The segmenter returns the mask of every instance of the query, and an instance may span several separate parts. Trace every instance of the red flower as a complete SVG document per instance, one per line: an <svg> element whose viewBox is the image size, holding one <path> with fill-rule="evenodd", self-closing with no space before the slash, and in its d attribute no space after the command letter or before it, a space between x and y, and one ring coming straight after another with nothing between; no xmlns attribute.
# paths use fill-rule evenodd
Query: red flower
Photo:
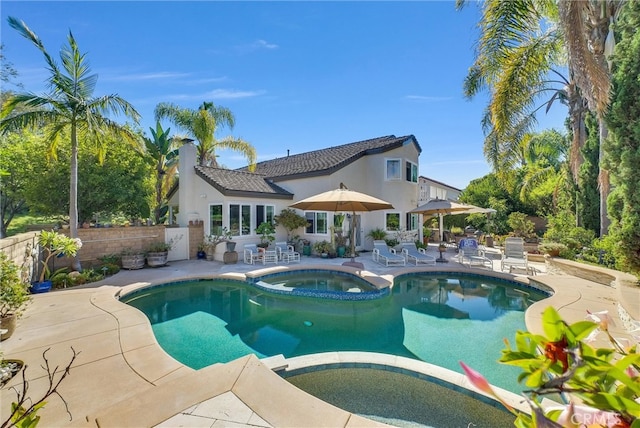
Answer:
<svg viewBox="0 0 640 428"><path fill-rule="evenodd" d="M568 359L567 347L568 345L566 337L563 336L559 341L553 342L548 342L545 346L545 356L554 363L559 361L562 365L563 373L567 371L569 366Z"/></svg>

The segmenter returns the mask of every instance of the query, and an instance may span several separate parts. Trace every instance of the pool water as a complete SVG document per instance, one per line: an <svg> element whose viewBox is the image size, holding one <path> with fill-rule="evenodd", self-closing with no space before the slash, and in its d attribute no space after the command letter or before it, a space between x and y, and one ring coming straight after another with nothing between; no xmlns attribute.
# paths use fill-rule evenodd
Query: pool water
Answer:
<svg viewBox="0 0 640 428"><path fill-rule="evenodd" d="M378 290L370 283L353 275L338 272L324 271L314 271L313 274L293 271L282 274L278 274L266 276L261 278L261 282L265 282L278 287L284 287L296 289L336 292L370 292Z"/></svg>
<svg viewBox="0 0 640 428"><path fill-rule="evenodd" d="M464 394L441 385L412 376L387 370L364 368L334 368L287 376L285 379L297 387L322 400L350 412L379 422L398 427L433 427L442 428L461 427L488 428L513 426L515 418L511 413Z"/></svg>
<svg viewBox="0 0 640 428"><path fill-rule="evenodd" d="M459 276L417 273L397 277L390 295L377 299L361 301L329 300L269 293L242 282L222 279L175 283L138 291L124 297L123 301L139 309L147 315L159 344L172 356L182 363L196 369L220 362L228 362L250 353L262 357L280 354L289 357L329 351L365 351L392 354L421 360L460 372L460 360L486 375L491 383L515 392L523 390L516 382L518 369L496 363L504 346L503 339L513 340L516 330L524 328L524 311L530 304L548 296L529 288L520 288L514 283L477 276Z"/></svg>

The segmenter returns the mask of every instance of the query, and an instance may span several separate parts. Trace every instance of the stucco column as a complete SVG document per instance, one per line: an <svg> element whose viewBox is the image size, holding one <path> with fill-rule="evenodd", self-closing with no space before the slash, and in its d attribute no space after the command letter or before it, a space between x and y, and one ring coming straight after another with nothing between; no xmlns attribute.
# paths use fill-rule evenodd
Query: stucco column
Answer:
<svg viewBox="0 0 640 428"><path fill-rule="evenodd" d="M179 149L179 212L177 216L177 223L184 227L188 226L189 221L202 220L202 219L196 208L196 203L198 195L195 194L195 182L196 178L195 170L197 155L196 146L190 142L182 145Z"/></svg>

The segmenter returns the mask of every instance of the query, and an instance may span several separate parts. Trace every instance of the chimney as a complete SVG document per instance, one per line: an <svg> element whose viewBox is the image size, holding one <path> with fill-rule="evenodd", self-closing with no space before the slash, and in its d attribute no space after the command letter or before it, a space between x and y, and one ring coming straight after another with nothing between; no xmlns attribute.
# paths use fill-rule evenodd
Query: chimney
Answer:
<svg viewBox="0 0 640 428"><path fill-rule="evenodd" d="M288 159L289 155L290 150L288 148L287 150L287 157Z"/></svg>

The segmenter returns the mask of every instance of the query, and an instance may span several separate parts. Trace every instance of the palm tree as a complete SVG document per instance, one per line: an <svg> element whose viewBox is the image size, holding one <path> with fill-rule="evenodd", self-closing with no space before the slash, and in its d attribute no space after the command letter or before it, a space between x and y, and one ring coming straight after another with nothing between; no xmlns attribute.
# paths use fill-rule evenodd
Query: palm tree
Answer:
<svg viewBox="0 0 640 428"><path fill-rule="evenodd" d="M153 138L154 139L144 138L145 147L146 147L147 158L154 167L156 172L155 183L155 198L154 219L156 224L160 223L163 214L164 196L172 182L177 168L178 150L175 143L179 140L169 137L170 129L163 130L159 120L156 124L156 129L149 128Z"/></svg>
<svg viewBox="0 0 640 428"><path fill-rule="evenodd" d="M198 164L204 166L211 166L218 167L215 152L217 148L234 150L243 154L248 161L250 170L255 170L256 152L254 147L249 143L241 139L229 136L217 141L215 133L219 124L228 126L231 130L235 124L235 118L229 109L222 107L217 107L211 102L204 102L197 110L182 108L172 103L161 103L156 106L155 113L156 120L167 118L181 129L192 134L197 141Z"/></svg>
<svg viewBox="0 0 640 428"><path fill-rule="evenodd" d="M500 174L517 165L520 160L519 151L536 122L535 114L545 106L547 111L555 101L567 104L573 137L569 158L573 179L577 180L579 168L582 161L580 150L586 140L585 117L586 103L571 74L567 78L555 68L564 65L564 48L562 34L555 22L558 11L554 0L537 1L527 0L491 0L483 3L483 13L479 25L481 32L475 61L464 83L466 97L472 97L482 90L487 89L492 93L482 124L486 134L484 150L487 158L495 171ZM463 6L467 1L458 0L458 7ZM552 93L548 98L540 98L546 93Z"/></svg>
<svg viewBox="0 0 640 428"><path fill-rule="evenodd" d="M567 48L569 68L579 88L588 102L589 109L597 114L600 132L599 168L600 206L600 236L607 235L609 223L607 215L607 198L609 191L608 173L602 166L604 155L604 143L609 133L604 118L609 106L609 100L611 81L611 65L608 57L613 53L615 42L612 25L616 21L625 2L624 0L585 0L581 1L565 0L559 0L558 5L560 22L563 29Z"/></svg>
<svg viewBox="0 0 640 428"><path fill-rule="evenodd" d="M67 129L70 134L71 153L70 166L70 202L69 207L70 237L75 239L78 235L77 173L78 169L78 138L88 134L94 134L98 143L98 153L101 160L106 149L102 144L101 134L108 132L121 137L136 144L137 137L125 127L107 118L107 113L117 114L121 113L137 122L139 115L132 105L117 95L93 97L98 75L91 73L85 54L81 53L71 32L67 37L68 44L61 49L60 55L62 69L48 53L39 37L29 29L23 21L9 16L9 25L30 41L43 53L50 75L47 81L50 92L41 96L31 93L19 93L12 96L3 106L0 116L0 132L18 131L28 127L38 127L44 124L48 125L48 139L51 153L54 157L60 135ZM77 256L72 267L77 270L82 269ZM24 111L15 111L20 104L27 107Z"/></svg>

